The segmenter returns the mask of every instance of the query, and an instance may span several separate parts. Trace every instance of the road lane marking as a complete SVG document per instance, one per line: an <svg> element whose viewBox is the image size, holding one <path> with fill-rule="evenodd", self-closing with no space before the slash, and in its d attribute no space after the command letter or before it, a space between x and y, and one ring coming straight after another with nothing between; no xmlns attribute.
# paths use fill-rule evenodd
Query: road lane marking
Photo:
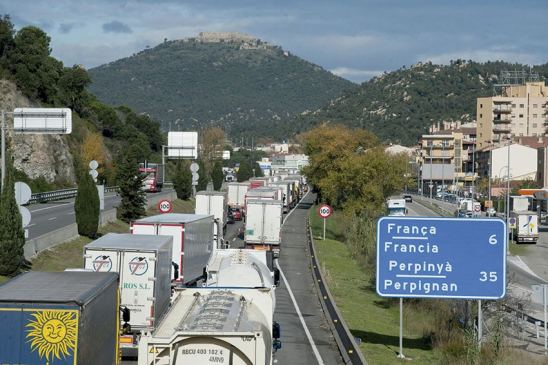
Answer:
<svg viewBox="0 0 548 365"><path fill-rule="evenodd" d="M299 307L294 296L290 286L281 267L279 265L278 260L276 260L276 265L279 270L280 274L285 285L287 289L296 311L303 328L304 328L306 335L311 346L314 354L317 360L319 365L324 365L323 359L322 359L317 347L305 322Z"/></svg>
<svg viewBox="0 0 548 365"><path fill-rule="evenodd" d="M51 217L53 218L49 218L48 221L56 220L58 218L56 217Z"/></svg>
<svg viewBox="0 0 548 365"><path fill-rule="evenodd" d="M308 191L300 200L295 206L287 215L284 219L282 223L282 225L285 224L286 221L293 212L299 205L304 198L308 195L310 191Z"/></svg>
<svg viewBox="0 0 548 365"><path fill-rule="evenodd" d="M40 211L46 210L63 206L67 205L71 205L74 203L70 202L69 203L65 203L51 206L43 208L32 210L29 211L32 213Z"/></svg>
<svg viewBox="0 0 548 365"><path fill-rule="evenodd" d="M31 227L37 224L35 223L33 223L28 225L27 224L26 228Z"/></svg>

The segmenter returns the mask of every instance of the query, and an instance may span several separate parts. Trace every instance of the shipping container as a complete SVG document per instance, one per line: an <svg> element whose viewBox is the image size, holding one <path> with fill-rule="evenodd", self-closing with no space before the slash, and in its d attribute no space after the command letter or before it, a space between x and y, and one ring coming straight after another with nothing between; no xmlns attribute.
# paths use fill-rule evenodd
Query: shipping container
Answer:
<svg viewBox="0 0 548 365"><path fill-rule="evenodd" d="M118 364L119 309L118 300L118 275L114 273L74 272L43 272L31 271L18 276L0 286L0 355L0 364L30 364L75 365Z"/></svg>
<svg viewBox="0 0 548 365"><path fill-rule="evenodd" d="M120 276L120 305L129 309L131 316L129 323L131 330L126 332L121 340L121 347L123 356L136 356L139 336L142 331L154 328L156 321L164 315L169 306L171 294L171 266L173 240L172 236L139 235L110 233L84 246L84 268L99 272L117 272Z"/></svg>
<svg viewBox="0 0 548 365"><path fill-rule="evenodd" d="M155 332L143 338L140 344L138 361L139 365L167 364L172 365L198 364L203 365L223 364L244 365L248 364L261 365L272 365L272 350L280 348L279 335L279 328L273 320L274 304L271 294L272 289L264 288L232 288L228 289L216 288L187 288L176 290L172 307Z"/></svg>
<svg viewBox="0 0 548 365"><path fill-rule="evenodd" d="M247 208L248 211L245 226L244 241L247 248L269 250L273 250L276 254L280 251L282 218L283 202L275 200L249 200Z"/></svg>
<svg viewBox="0 0 548 365"><path fill-rule="evenodd" d="M183 214L167 213L148 217L132 222L130 228L132 234L159 235L165 235L173 237L172 261L175 265L172 279L179 283L187 285L193 285L202 278L205 267L213 250L213 215L207 215Z"/></svg>
<svg viewBox="0 0 548 365"><path fill-rule="evenodd" d="M196 194L195 201L195 214L202 215L213 215L215 219L219 219L219 224L222 229L221 237L223 236L226 230L228 209L227 200L227 192L205 191L201 191ZM214 240L217 241L217 223L214 226Z"/></svg>
<svg viewBox="0 0 548 365"><path fill-rule="evenodd" d="M228 206L232 208L243 208L245 204L245 196L249 188L249 182L243 182L239 183L227 183L228 193Z"/></svg>

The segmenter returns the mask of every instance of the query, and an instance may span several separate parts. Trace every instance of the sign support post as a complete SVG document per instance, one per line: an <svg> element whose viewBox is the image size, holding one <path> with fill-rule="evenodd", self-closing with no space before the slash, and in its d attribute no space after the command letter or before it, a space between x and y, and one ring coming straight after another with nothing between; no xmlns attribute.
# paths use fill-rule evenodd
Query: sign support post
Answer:
<svg viewBox="0 0 548 365"><path fill-rule="evenodd" d="M400 297L400 321L399 340L399 353L397 357L402 359L406 357L404 356L403 351L403 298Z"/></svg>
<svg viewBox="0 0 548 365"><path fill-rule="evenodd" d="M324 218L323 221L323 240L327 239L325 238L326 236L326 219L328 218Z"/></svg>
<svg viewBox="0 0 548 365"><path fill-rule="evenodd" d="M6 151L5 140L5 131L6 127L5 122L5 113L3 109L1 112L2 123L1 128L1 160L1 184L2 190L4 184L6 172L5 173L6 167L6 162L5 155Z"/></svg>
<svg viewBox="0 0 548 365"><path fill-rule="evenodd" d="M482 339L482 309L481 305L482 305L481 300L478 300L478 349L481 349Z"/></svg>
<svg viewBox="0 0 548 365"><path fill-rule="evenodd" d="M544 312L544 345L545 355L547 355L548 353L548 346L547 327L547 292L546 290L547 286L545 283L543 286L543 292Z"/></svg>

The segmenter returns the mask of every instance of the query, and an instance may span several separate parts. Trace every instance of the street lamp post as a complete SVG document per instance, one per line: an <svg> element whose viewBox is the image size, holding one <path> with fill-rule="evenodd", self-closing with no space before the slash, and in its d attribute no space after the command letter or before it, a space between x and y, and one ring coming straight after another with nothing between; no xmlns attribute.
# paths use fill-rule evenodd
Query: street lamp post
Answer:
<svg viewBox="0 0 548 365"><path fill-rule="evenodd" d="M432 174L432 153L433 143L431 143L430 148L430 186L429 184L430 192L430 199L432 199L432 191L433 187Z"/></svg>
<svg viewBox="0 0 548 365"><path fill-rule="evenodd" d="M506 214L506 223L508 227L510 208L510 157L511 145L511 141L510 139L508 143L507 154L507 189L506 210L505 208Z"/></svg>

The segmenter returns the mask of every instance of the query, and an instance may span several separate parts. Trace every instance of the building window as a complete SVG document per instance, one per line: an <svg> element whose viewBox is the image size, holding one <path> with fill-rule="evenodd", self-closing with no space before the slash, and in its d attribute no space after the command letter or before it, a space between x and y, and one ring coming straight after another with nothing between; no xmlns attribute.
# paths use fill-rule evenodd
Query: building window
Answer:
<svg viewBox="0 0 548 365"><path fill-rule="evenodd" d="M537 128L537 123L533 123L532 126L533 128Z"/></svg>
<svg viewBox="0 0 548 365"><path fill-rule="evenodd" d="M516 108L516 104L512 104L512 106L511 104L512 108Z"/></svg>
<svg viewBox="0 0 548 365"><path fill-rule="evenodd" d="M533 108L537 108L538 107L537 104L533 104Z"/></svg>
<svg viewBox="0 0 548 365"><path fill-rule="evenodd" d="M519 118L523 118L523 114L519 114Z"/></svg>
<svg viewBox="0 0 548 365"><path fill-rule="evenodd" d="M533 118L537 118L537 114L533 114Z"/></svg>
<svg viewBox="0 0 548 365"><path fill-rule="evenodd" d="M520 104L520 108L524 108L524 104Z"/></svg>
<svg viewBox="0 0 548 365"><path fill-rule="evenodd" d="M480 118L484 117L483 116L480 112Z"/></svg>
<svg viewBox="0 0 548 365"><path fill-rule="evenodd" d="M515 118L516 117L513 113L511 116L511 118Z"/></svg>

